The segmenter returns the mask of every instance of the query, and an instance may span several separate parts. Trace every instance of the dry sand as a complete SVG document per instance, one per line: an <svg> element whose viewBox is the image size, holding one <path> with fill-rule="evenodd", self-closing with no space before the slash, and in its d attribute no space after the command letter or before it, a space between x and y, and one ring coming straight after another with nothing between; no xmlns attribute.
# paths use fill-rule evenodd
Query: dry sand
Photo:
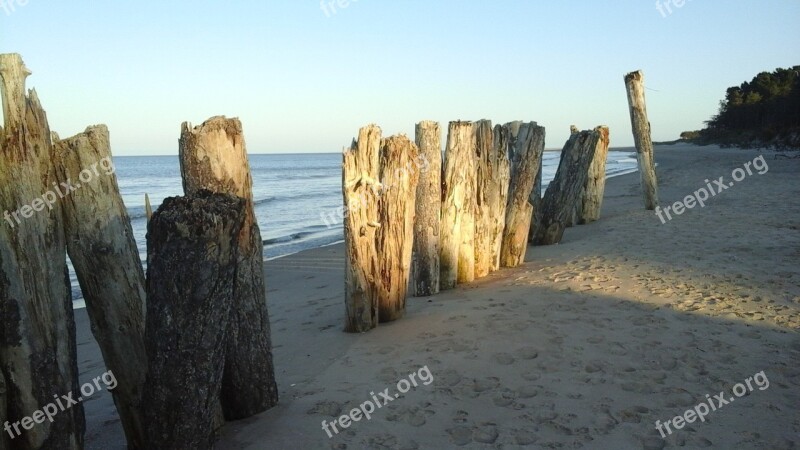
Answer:
<svg viewBox="0 0 800 450"><path fill-rule="evenodd" d="M732 170L764 153L770 172L748 177L707 203L664 224L643 209L636 173L609 180L601 221L567 230L561 246L529 248L526 264L429 299L410 299L406 318L362 335L343 334L343 258L341 245L309 251L267 263L268 293L281 405L257 417L227 425L218 449L348 449L545 448L652 449L681 447L790 449L800 445L800 160L775 159L775 153L677 146L657 148L661 205L671 204L705 185L704 179L729 178ZM387 388L394 394L397 382L426 365L434 382L416 387L331 439L321 428L321 421L332 421ZM724 390L729 399L732 386L763 370L770 387L746 395L662 439L653 423L665 422ZM107 392L87 402L88 448L120 448L121 431ZM103 367L82 311L79 315L79 362L84 379L101 374Z"/></svg>

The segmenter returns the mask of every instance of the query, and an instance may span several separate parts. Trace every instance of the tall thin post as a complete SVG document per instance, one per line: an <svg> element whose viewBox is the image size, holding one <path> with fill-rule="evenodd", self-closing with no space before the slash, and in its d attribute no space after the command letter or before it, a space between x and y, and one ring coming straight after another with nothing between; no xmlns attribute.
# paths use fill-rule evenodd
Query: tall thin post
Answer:
<svg viewBox="0 0 800 450"><path fill-rule="evenodd" d="M658 204L658 187L650 125L647 114L644 87L644 75L640 70L625 75L625 82L630 112L634 140L637 151L637 157L644 202L646 210L654 210Z"/></svg>
<svg viewBox="0 0 800 450"><path fill-rule="evenodd" d="M439 123L431 121L422 121L416 125L415 140L420 153L420 175L416 193L416 214L415 223L413 281L416 297L437 295L439 291L440 264L439 260L441 213L441 167L442 163L441 146L441 133Z"/></svg>

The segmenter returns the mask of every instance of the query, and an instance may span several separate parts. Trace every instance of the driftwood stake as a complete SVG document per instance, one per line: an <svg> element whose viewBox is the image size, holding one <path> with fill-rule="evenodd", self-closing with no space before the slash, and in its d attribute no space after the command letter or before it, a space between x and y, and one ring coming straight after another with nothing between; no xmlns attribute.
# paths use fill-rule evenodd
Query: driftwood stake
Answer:
<svg viewBox="0 0 800 450"><path fill-rule="evenodd" d="M500 270L500 261L502 250L503 235L505 230L511 172L510 161L508 156L511 137L509 128L498 124L494 127L493 138L493 168L495 180L493 184L496 189L495 196L490 205L490 215L494 220L492 232L492 271Z"/></svg>
<svg viewBox="0 0 800 450"><path fill-rule="evenodd" d="M637 150L637 157L645 208L649 210L654 210L658 204L658 187L650 125L647 114L644 87L644 76L640 70L626 75L625 80L635 145Z"/></svg>
<svg viewBox="0 0 800 450"><path fill-rule="evenodd" d="M441 167L442 163L441 148L441 133L439 123L430 121L423 121L416 125L415 141L420 153L421 169L416 195L416 211L414 245L414 266L413 274L415 293L417 297L435 295L439 293L439 287L440 267L439 262L441 211Z"/></svg>
<svg viewBox="0 0 800 450"><path fill-rule="evenodd" d="M148 223L151 220L153 213L149 197L147 193L145 193L145 212Z"/></svg>
<svg viewBox="0 0 800 450"><path fill-rule="evenodd" d="M1 54L0 59L0 91L5 125L0 130L0 220L0 353L0 369L6 381L5 410L9 422L20 421L54 400L53 396L79 391L74 320L69 282L67 276L65 239L62 224L62 195L66 195L57 184L53 160L54 154L48 122L35 91L25 94L25 79L29 74L19 54ZM6 448L40 448L83 449L84 417L82 404L77 404L55 416L53 422L44 421L11 440L9 434L3 430L0 440Z"/></svg>
<svg viewBox="0 0 800 450"><path fill-rule="evenodd" d="M507 156L507 140L500 130L493 130L491 121L483 120L475 123L474 128L476 139L476 177L477 186L476 190L475 221L475 278L484 277L496 269L498 264L503 231L505 224L505 216L510 175L509 162Z"/></svg>
<svg viewBox="0 0 800 450"><path fill-rule="evenodd" d="M537 232L534 245L550 245L559 243L563 236L564 231L573 221L578 203L582 201L581 197L588 175L588 170L602 134L597 130L573 133L563 148L558 169L555 177L546 190L542 205L541 221L537 227Z"/></svg>
<svg viewBox="0 0 800 450"><path fill-rule="evenodd" d="M582 193L582 197L578 204L578 224L585 224L599 220L604 196L604 192L606 180L606 166L608 151L610 143L610 135L608 126L600 126L595 129L600 135L594 155L593 159L588 170L588 176Z"/></svg>
<svg viewBox="0 0 800 450"><path fill-rule="evenodd" d="M66 183L72 178L82 186L63 199L63 213L68 253L73 264L86 304L92 331L100 347L107 368L112 371L119 384L112 392L130 449L144 448L144 432L141 415L140 402L147 368L144 341L145 278L127 210L120 195L111 154L108 129L103 125L88 128L84 133L55 143L55 159L59 181Z"/></svg>
<svg viewBox="0 0 800 450"><path fill-rule="evenodd" d="M417 146L405 136L392 136L381 141L380 166L382 190L379 205L380 226L376 235L376 246L379 255L378 300L379 318L380 322L387 322L399 319L405 314L405 306L409 281L414 232L415 201L419 172L414 165L420 155Z"/></svg>
<svg viewBox="0 0 800 450"><path fill-rule="evenodd" d="M229 119L217 116L208 120L201 125L193 128L187 123L183 123L179 151L184 191L187 196L204 189L215 193L230 194L245 200L246 207L245 222L242 226L238 252L239 258L236 272L234 304L231 310L231 318L221 397L222 407L226 420L237 420L249 417L273 407L278 401L277 385L275 380L269 317L267 307L263 260L263 245L253 206L252 181L241 122L237 119Z"/></svg>
<svg viewBox="0 0 800 450"><path fill-rule="evenodd" d="M442 290L454 288L457 283L468 282L474 280L474 229L475 179L475 138L472 122L450 122L448 132L443 179L440 269L440 286Z"/></svg>
<svg viewBox="0 0 800 450"><path fill-rule="evenodd" d="M215 421L229 345L229 328L233 308L237 308L236 275L239 265L240 239L249 240L249 234L241 235L241 227L247 223L247 205L245 200L234 196L198 191L187 196L166 199L148 226L147 314L146 339L149 370L143 400L147 448L213 448Z"/></svg>
<svg viewBox="0 0 800 450"><path fill-rule="evenodd" d="M381 140L381 129L374 124L360 129L358 139L353 141L351 147L343 152L343 198L347 211L344 221L345 253L345 295L346 317L345 331L356 333L369 331L378 325L377 279L378 275L379 258L376 246L376 235L379 224L380 164L379 156Z"/></svg>
<svg viewBox="0 0 800 450"><path fill-rule="evenodd" d="M506 214L506 223L503 238L501 258L500 262L503 267L516 267L523 263L527 249L529 229L533 215L533 206L530 199L542 161L545 138L545 128L538 125L534 121L520 125L516 137L513 141L513 151L512 172Z"/></svg>

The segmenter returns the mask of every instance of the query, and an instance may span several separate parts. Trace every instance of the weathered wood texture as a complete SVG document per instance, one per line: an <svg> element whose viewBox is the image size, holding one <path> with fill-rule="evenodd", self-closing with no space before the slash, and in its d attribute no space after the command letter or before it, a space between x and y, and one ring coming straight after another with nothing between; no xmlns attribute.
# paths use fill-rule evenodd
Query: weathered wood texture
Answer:
<svg viewBox="0 0 800 450"><path fill-rule="evenodd" d="M542 205L541 221L537 227L537 232L534 245L550 245L559 243L563 236L564 230L573 222L577 203L581 201L581 197L588 175L588 170L602 134L595 130L572 134L562 150L559 166L555 177L546 190Z"/></svg>
<svg viewBox="0 0 800 450"><path fill-rule="evenodd" d="M147 448L164 449L192 448L212 449L215 435L215 418L219 403L227 357L232 309L237 307L236 287L242 239L247 240L249 235L241 235L241 227L246 224L248 206L246 200L234 196L203 191L196 191L186 197L167 198L148 224L148 247L146 344L149 369L143 398Z"/></svg>
<svg viewBox="0 0 800 450"><path fill-rule="evenodd" d="M230 194L245 200L246 208L245 222L241 227L235 285L235 291L221 396L222 407L226 420L239 420L264 411L278 404L278 392L274 372L269 315L267 305L263 261L263 244L253 205L252 181L241 122L237 119L216 116L193 128L187 123L182 124L179 152L184 191L187 196L204 189L217 193Z"/></svg>
<svg viewBox="0 0 800 450"><path fill-rule="evenodd" d="M499 142L495 143L495 131L492 127L491 121L483 120L474 123L474 128L476 143L476 190L475 213L475 278L483 278L496 269L499 259L500 250L497 244L502 242L502 233L505 223L505 213L510 172L506 148L501 148L507 141L500 130L498 137Z"/></svg>
<svg viewBox="0 0 800 450"><path fill-rule="evenodd" d="M528 241L532 243L535 238L537 227L540 222L540 218L542 201L542 180L543 162L539 167L536 178L535 184L529 200L533 209L530 227L528 234Z"/></svg>
<svg viewBox="0 0 800 450"><path fill-rule="evenodd" d="M141 417L140 402L147 369L144 341L145 278L127 210L120 194L111 155L109 133L104 125L88 127L84 133L54 143L58 180L63 183L80 183L80 188L63 199L63 214L68 254L73 264L85 301L93 333L99 345L107 368L113 372L119 384L112 392L127 439L128 447L132 449L144 448L144 431Z"/></svg>
<svg viewBox="0 0 800 450"><path fill-rule="evenodd" d="M658 204L658 187L650 125L647 114L644 87L644 77L642 71L636 71L625 75L625 81L635 145L637 150L638 165L645 207L648 210L654 210Z"/></svg>
<svg viewBox="0 0 800 450"><path fill-rule="evenodd" d="M358 139L353 141L351 147L343 152L342 176L343 180L343 200L347 210L344 220L345 256L345 296L346 316L345 331L356 333L369 331L379 324L377 293L377 282L379 266L379 256L376 246L376 234L379 227L380 163L381 129L374 124L360 129Z"/></svg>
<svg viewBox="0 0 800 450"><path fill-rule="evenodd" d="M440 270L440 286L442 290L451 289L459 283L468 282L474 279L474 247L475 171L475 137L472 123L458 121L449 124L443 176Z"/></svg>
<svg viewBox="0 0 800 450"><path fill-rule="evenodd" d="M492 237L492 272L501 269L500 260L502 249L503 236L505 228L511 172L510 161L508 156L511 137L509 128L498 124L494 127L493 134L492 163L494 180L492 182L493 189L496 189L490 204L490 216L493 220Z"/></svg>
<svg viewBox="0 0 800 450"><path fill-rule="evenodd" d="M18 54L2 54L0 58L0 94L2 98L4 125L0 130L0 211L5 212L0 227L0 370L7 381L5 397L7 420L14 422L32 414L53 400L53 396L78 391L78 373L76 359L75 326L66 263L65 239L62 225L60 196L65 194L56 183L51 136L46 115L34 90L25 95L25 80L29 73ZM4 429L0 438L8 448L39 448L78 449L83 447L84 417L82 404L78 404L56 416L53 423L47 421L34 427L12 441Z"/></svg>
<svg viewBox="0 0 800 450"><path fill-rule="evenodd" d="M419 172L414 165L419 156L418 148L411 140L404 136L393 136L382 140L380 156L380 179L383 187L379 202L379 226L376 236L376 246L379 256L378 298L379 318L380 322L388 322L403 318L409 282L414 233L415 203Z"/></svg>
<svg viewBox="0 0 800 450"><path fill-rule="evenodd" d="M521 124L513 144L513 151L512 172L506 214L506 222L501 253L501 266L506 267L516 267L524 262L528 241L528 234L533 214L533 207L530 200L541 164L545 138L545 129L534 122Z"/></svg>
<svg viewBox="0 0 800 450"><path fill-rule="evenodd" d="M153 213L150 201L149 196L148 194L145 194L145 212L147 220L148 222L152 217Z"/></svg>
<svg viewBox="0 0 800 450"><path fill-rule="evenodd" d="M587 179L582 192L581 201L578 202L578 214L577 223L583 225L600 219L606 180L606 165L610 140L610 134L608 126L600 126L595 129L600 135L592 161L589 167Z"/></svg>
<svg viewBox="0 0 800 450"><path fill-rule="evenodd" d="M441 168L442 164L441 143L441 133L439 123L431 121L424 121L416 124L415 135L415 141L420 153L421 167L416 195L416 209L414 247L413 284L415 291L415 295L419 297L439 294L439 286L440 268L439 261L441 213Z"/></svg>

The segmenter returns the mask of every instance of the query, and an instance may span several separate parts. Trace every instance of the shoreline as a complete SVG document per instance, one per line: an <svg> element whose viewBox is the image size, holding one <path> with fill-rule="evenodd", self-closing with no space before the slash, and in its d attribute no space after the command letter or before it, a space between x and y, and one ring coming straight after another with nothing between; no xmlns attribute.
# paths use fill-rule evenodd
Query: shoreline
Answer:
<svg viewBox="0 0 800 450"><path fill-rule="evenodd" d="M525 264L429 298L409 298L406 317L360 336L343 333L343 245L339 244L307 250L265 263L276 369L281 397L280 405L254 418L226 424L218 449L299 448L440 448L493 446L660 448L673 446L734 448L763 446L783 449L800 440L800 423L794 405L800 403L800 374L793 363L800 359L800 249L800 206L793 200L800 190L794 181L800 169L800 160L774 160L765 152L770 169L767 175L747 179L698 208L664 224L642 207L638 177L631 173L608 180L601 221L568 229L561 245L529 248ZM658 149L661 205L673 204L702 185L702 179L729 174L757 152L687 147ZM661 437L654 422L670 420L705 399L763 370L771 385L710 414L709 420ZM434 377L430 386L420 385L364 420L329 438L319 424L335 419L425 365ZM108 393L87 403L87 448L123 448L122 434ZM81 381L102 372L103 366L83 312L76 313Z"/></svg>

